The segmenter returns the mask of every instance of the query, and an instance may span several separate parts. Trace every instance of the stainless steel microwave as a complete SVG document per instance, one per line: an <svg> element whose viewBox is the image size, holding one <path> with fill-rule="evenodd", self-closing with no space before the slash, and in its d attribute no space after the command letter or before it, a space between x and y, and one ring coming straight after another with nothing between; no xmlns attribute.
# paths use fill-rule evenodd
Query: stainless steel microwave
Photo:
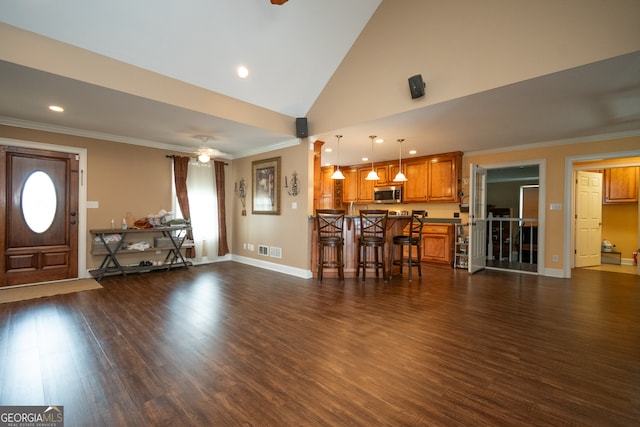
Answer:
<svg viewBox="0 0 640 427"><path fill-rule="evenodd" d="M374 187L374 202L381 204L387 204L402 203L402 186L388 186L386 187Z"/></svg>

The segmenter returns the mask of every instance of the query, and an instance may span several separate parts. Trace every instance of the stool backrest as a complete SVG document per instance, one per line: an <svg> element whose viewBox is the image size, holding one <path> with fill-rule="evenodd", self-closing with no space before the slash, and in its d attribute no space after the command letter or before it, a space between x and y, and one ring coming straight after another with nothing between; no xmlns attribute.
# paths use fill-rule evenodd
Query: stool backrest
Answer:
<svg viewBox="0 0 640 427"><path fill-rule="evenodd" d="M421 240L422 235L423 225L426 221L426 210L412 210L411 214L412 218L410 225L410 238L420 238Z"/></svg>
<svg viewBox="0 0 640 427"><path fill-rule="evenodd" d="M321 238L335 238L342 239L343 235L343 227L345 216L345 210L329 209L316 209L316 225L318 236Z"/></svg>
<svg viewBox="0 0 640 427"><path fill-rule="evenodd" d="M383 239L385 238L388 215L388 210L381 210L360 210L360 228L361 238L369 238L374 237Z"/></svg>

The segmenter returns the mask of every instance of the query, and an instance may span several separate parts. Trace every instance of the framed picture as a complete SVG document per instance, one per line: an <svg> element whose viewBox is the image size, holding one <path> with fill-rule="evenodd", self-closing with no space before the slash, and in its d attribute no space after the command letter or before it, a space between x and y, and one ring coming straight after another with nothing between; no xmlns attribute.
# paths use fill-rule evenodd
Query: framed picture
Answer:
<svg viewBox="0 0 640 427"><path fill-rule="evenodd" d="M280 167L281 157L267 159L254 161L252 163L252 179L253 183L252 214L269 214L280 215L280 183L281 165Z"/></svg>

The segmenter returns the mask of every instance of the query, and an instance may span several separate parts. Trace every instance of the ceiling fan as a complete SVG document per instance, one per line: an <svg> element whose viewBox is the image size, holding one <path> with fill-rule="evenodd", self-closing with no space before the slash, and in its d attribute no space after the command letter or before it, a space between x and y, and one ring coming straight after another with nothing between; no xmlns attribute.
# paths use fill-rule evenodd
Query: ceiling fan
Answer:
<svg viewBox="0 0 640 427"><path fill-rule="evenodd" d="M211 159L211 158L219 156L224 154L218 150L214 148L209 148L206 144L209 139L209 136L203 135L198 136L202 141L203 145L199 147L196 153L198 160L202 163L208 163Z"/></svg>

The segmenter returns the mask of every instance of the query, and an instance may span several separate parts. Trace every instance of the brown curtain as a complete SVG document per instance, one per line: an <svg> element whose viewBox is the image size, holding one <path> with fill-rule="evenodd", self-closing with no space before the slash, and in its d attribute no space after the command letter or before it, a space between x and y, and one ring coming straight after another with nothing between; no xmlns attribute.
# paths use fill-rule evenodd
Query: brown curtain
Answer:
<svg viewBox="0 0 640 427"><path fill-rule="evenodd" d="M175 183L176 194L181 211L185 220L190 220L190 215L187 185L186 186L187 178L188 166L190 158L186 157L174 156L173 159ZM195 249L192 247L186 249L184 253L187 258L191 258L195 257ZM187 233L187 238L193 240L193 234L190 229Z"/></svg>
<svg viewBox="0 0 640 427"><path fill-rule="evenodd" d="M229 252L227 240L226 225L225 193L225 180L224 167L225 163L221 161L214 161L215 176L217 192L218 218L218 256L223 256Z"/></svg>

